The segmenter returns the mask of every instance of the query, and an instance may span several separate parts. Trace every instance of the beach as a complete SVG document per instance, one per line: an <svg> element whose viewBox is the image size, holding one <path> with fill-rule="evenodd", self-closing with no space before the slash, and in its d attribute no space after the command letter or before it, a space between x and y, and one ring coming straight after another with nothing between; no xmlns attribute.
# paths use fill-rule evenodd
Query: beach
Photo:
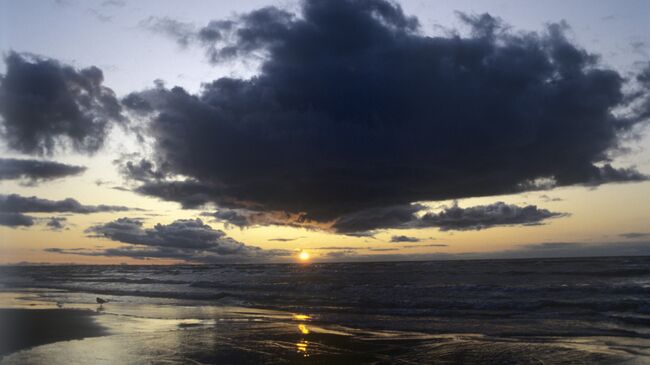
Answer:
<svg viewBox="0 0 650 365"><path fill-rule="evenodd" d="M644 364L650 361L649 317L647 313L648 260L642 257L569 260L393 263L326 264L307 267L294 265L146 266L80 266L3 268L1 306L3 349L1 364L154 364L158 363L307 364L393 364L479 364L483 363L544 364ZM374 274L384 271L400 273L392 279ZM109 303L97 305L96 297L109 298ZM46 277L40 275L46 268L51 274Z"/></svg>
<svg viewBox="0 0 650 365"><path fill-rule="evenodd" d="M97 313L87 309L14 309L12 324L14 329L27 325L32 333L25 331L21 343L13 342L14 350L20 350L2 358L0 364L160 364L211 364L216 363L249 364L328 364L427 363L446 364L469 363L545 363L562 364L585 363L637 363L627 351L609 348L607 344L613 340L606 338L538 339L490 338L476 334L456 334L434 335L414 332L386 331L367 331L337 326L321 327L307 319L298 319L274 312L247 310L240 308L205 308L194 308L199 312L213 312L201 321L194 318L180 319L152 318L117 313L134 313L134 308ZM174 308L156 307L139 307L143 314L148 309L170 313ZM3 327L3 339L8 328ZM44 330L46 335L38 336Z"/></svg>

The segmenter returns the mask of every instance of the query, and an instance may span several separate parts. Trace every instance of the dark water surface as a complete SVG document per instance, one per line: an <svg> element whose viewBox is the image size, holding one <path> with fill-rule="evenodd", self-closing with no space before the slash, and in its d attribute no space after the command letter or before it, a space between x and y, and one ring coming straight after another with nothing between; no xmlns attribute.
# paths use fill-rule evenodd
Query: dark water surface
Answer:
<svg viewBox="0 0 650 365"><path fill-rule="evenodd" d="M384 363L499 363L510 364L547 363L617 363L650 364L650 257L604 258L412 262L366 263L179 266L53 266L0 268L0 282L6 293L14 293L10 307L30 302L31 308L47 308L58 301L68 308L97 310L96 295L112 300L100 309L96 319L111 335L77 341L59 342L19 352L4 358L3 363L75 363L102 362L74 350L74 345L98 349L93 353L98 357L107 347L121 349L122 361L110 362L114 352L105 355L107 363Z"/></svg>

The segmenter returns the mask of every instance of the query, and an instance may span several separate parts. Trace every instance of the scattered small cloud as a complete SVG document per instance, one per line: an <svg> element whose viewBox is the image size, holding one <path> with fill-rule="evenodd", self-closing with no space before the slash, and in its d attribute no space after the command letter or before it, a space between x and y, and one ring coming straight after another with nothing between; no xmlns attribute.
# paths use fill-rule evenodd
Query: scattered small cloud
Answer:
<svg viewBox="0 0 650 365"><path fill-rule="evenodd" d="M58 231L62 230L67 227L65 227L65 223L68 219L64 217L52 217L47 220L46 227L51 230Z"/></svg>
<svg viewBox="0 0 650 365"><path fill-rule="evenodd" d="M184 22L168 17L154 17L152 16L139 22L139 26L152 32L161 34L175 40L180 45L184 47L188 46L196 37L196 26L193 24L188 22Z"/></svg>
<svg viewBox="0 0 650 365"><path fill-rule="evenodd" d="M624 233L619 235L622 237L628 239L632 239L645 238L650 237L650 232L628 232L630 233Z"/></svg>
<svg viewBox="0 0 650 365"><path fill-rule="evenodd" d="M549 196L545 194L543 194L539 196L539 199L546 203L551 202L559 202L564 200L562 198Z"/></svg>
<svg viewBox="0 0 650 365"><path fill-rule="evenodd" d="M0 226L13 227L11 228L22 227L27 227L31 226L35 224L35 218L19 213L9 213L0 211Z"/></svg>
<svg viewBox="0 0 650 365"><path fill-rule="evenodd" d="M87 13L91 15L98 20L103 23L107 23L112 21L114 17L113 15L109 15L99 10L90 8L92 9L87 9Z"/></svg>
<svg viewBox="0 0 650 365"><path fill-rule="evenodd" d="M300 237L286 238L273 238L267 240L269 241L288 242L289 242L304 238L304 236L298 236Z"/></svg>
<svg viewBox="0 0 650 365"><path fill-rule="evenodd" d="M7 158L0 158L0 180L20 180L25 185L33 186L43 182L82 174L87 169L84 166L70 165L52 161L42 160Z"/></svg>
<svg viewBox="0 0 650 365"><path fill-rule="evenodd" d="M126 1L122 0L106 0L101 3L102 8L103 7L115 7L120 8L125 6L126 5Z"/></svg>
<svg viewBox="0 0 650 365"><path fill-rule="evenodd" d="M405 248L413 248L432 247L446 247L450 246L448 244L436 243L434 244L427 244L409 245L403 245L400 247Z"/></svg>
<svg viewBox="0 0 650 365"><path fill-rule="evenodd" d="M396 235L391 237L390 242L394 243L405 242L420 242L420 240L419 238L402 235Z"/></svg>
<svg viewBox="0 0 650 365"><path fill-rule="evenodd" d="M4 195L0 193L0 225L12 227L25 226L30 226L34 225L37 219L23 213L65 213L86 214L104 212L119 212L140 209L121 206L99 205L85 205L80 203L76 200L71 198L60 200L53 200L38 198L34 196L26 197L15 194Z"/></svg>

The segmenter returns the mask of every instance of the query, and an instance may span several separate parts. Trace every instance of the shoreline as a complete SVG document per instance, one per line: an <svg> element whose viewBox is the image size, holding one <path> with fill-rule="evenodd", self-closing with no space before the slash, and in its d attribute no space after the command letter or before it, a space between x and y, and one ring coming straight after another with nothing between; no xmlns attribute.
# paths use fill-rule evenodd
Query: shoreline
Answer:
<svg viewBox="0 0 650 365"><path fill-rule="evenodd" d="M96 322L94 318L97 314L87 309L56 309L28 308L24 309L16 308L0 308L0 358L15 352L46 344L87 338L104 336L108 334L107 329Z"/></svg>
<svg viewBox="0 0 650 365"><path fill-rule="evenodd" d="M51 308L55 303L26 301L24 307L0 308L0 341L5 347L0 355L0 364L40 365L103 364L121 363L125 364L186 363L266 363L270 364L345 363L371 364L396 361L411 363L428 363L434 359L447 363L463 363L474 364L508 362L515 364L524 364L539 360L548 363L568 364L574 362L635 364L635 357L626 351L610 346L613 341L629 345L628 351L640 351L638 361L645 361L650 343L641 339L625 338L568 336L564 337L511 337L491 336L478 333L452 333L438 334L342 327L321 322L312 318L283 312L213 306L187 308L170 305L138 305L121 308L122 304L116 303L99 312L94 311L90 305L70 308ZM208 315L201 320L194 313L201 312ZM5 342L8 333L14 337L12 342Z"/></svg>

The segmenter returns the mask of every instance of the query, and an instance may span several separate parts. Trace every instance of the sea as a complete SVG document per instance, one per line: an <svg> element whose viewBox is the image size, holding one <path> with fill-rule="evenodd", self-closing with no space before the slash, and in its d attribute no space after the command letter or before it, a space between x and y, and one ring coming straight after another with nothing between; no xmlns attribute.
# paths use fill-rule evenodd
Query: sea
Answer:
<svg viewBox="0 0 650 365"><path fill-rule="evenodd" d="M0 363L58 363L89 363L83 349L96 349L94 363L162 363L281 364L290 363L347 364L650 364L650 257L605 257L587 258L397 262L214 265L8 266L0 267L0 290L13 295L4 305L41 308L80 308L96 311L96 321L109 329L110 335L35 347L3 357ZM97 297L109 302L98 306Z"/></svg>

